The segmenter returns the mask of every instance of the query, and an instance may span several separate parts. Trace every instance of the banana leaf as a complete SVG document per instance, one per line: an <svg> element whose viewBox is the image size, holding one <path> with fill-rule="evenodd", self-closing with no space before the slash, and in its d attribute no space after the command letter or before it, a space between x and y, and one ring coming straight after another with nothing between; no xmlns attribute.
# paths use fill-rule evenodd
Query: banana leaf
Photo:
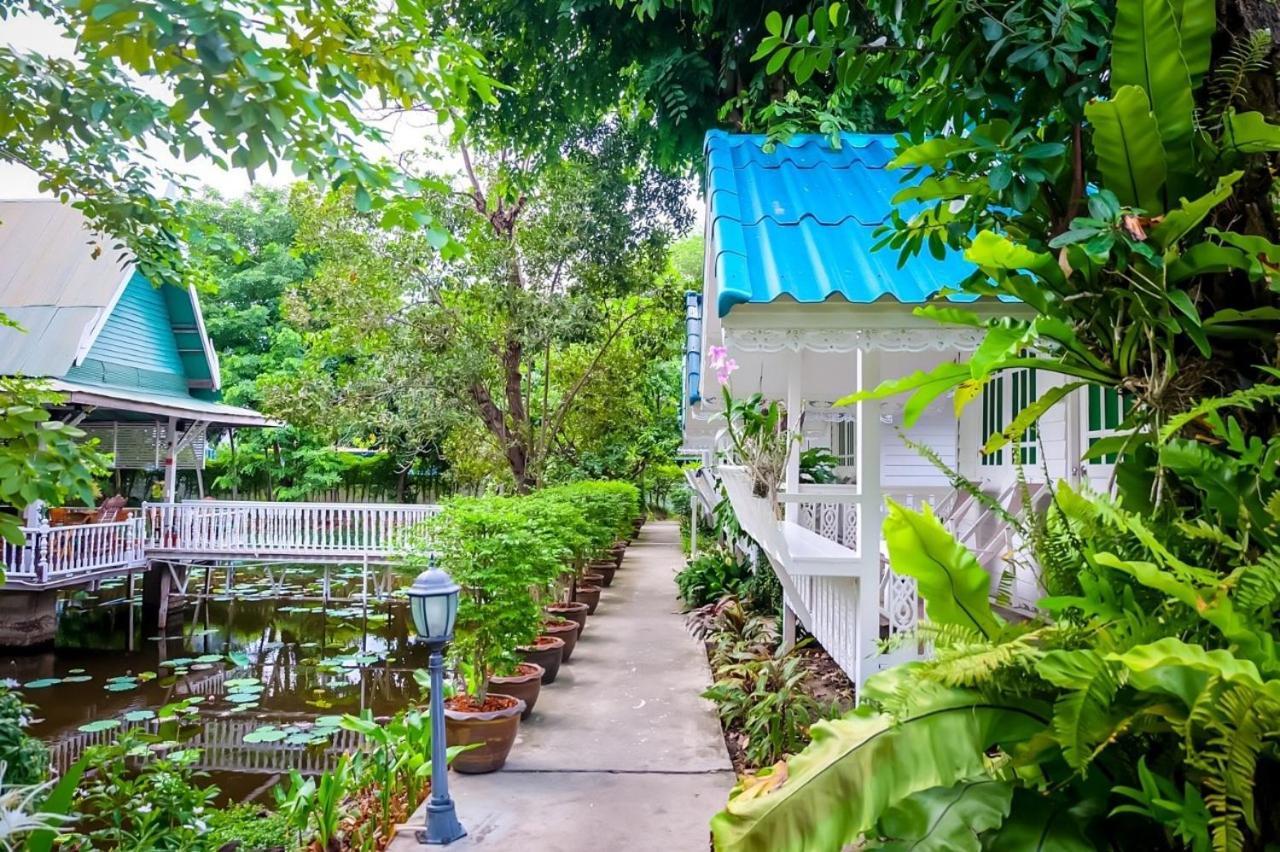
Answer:
<svg viewBox="0 0 1280 852"><path fill-rule="evenodd" d="M979 835L1001 825L1010 810L1013 788L1010 782L983 778L965 781L950 787L937 787L914 794L890 808L880 822L879 833L894 840L875 847L876 852L982 852L982 842Z"/></svg>
<svg viewBox="0 0 1280 852"><path fill-rule="evenodd" d="M920 596L925 600L926 614L930 621L941 624L953 624L976 630L990 639L1000 633L1004 623L992 610L989 598L991 577L970 551L959 543L937 519L927 503L919 513L887 498L888 514L883 523L883 534L888 547L890 564L896 573L916 579Z"/></svg>
<svg viewBox="0 0 1280 852"><path fill-rule="evenodd" d="M1094 126L1094 146L1105 187L1115 193L1123 204L1141 208L1151 213L1161 213L1167 208L1163 191L1166 182L1167 167L1158 124L1150 109L1146 93L1135 85L1116 89L1112 100L1092 102L1085 109L1087 118Z"/></svg>
<svg viewBox="0 0 1280 852"><path fill-rule="evenodd" d="M725 808L711 822L715 850L722 852L826 852L842 848L873 828L889 808L916 793L979 776L985 770L985 751L994 744L1024 741L1045 728L1048 720L1026 701L995 703L963 689L935 692L911 714L896 720L865 705L842 719L814 724L810 746L787 761L785 773L778 770L761 779L748 779L736 788Z"/></svg>
<svg viewBox="0 0 1280 852"><path fill-rule="evenodd" d="M1114 98L1124 87L1139 87L1149 99L1150 109L1159 128L1159 136L1172 165L1194 168L1191 145L1194 129L1194 101L1189 69L1182 51L1182 41L1170 0L1118 0L1116 11L1111 61L1111 81ZM1193 13L1196 3L1206 0L1192 0L1183 4L1183 18Z"/></svg>

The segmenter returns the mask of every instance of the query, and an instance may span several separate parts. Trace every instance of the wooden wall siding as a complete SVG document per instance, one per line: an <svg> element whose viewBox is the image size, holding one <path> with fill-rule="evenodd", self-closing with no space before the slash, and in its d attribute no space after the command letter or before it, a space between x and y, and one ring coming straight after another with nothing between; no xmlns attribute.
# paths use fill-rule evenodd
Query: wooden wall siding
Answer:
<svg viewBox="0 0 1280 852"><path fill-rule="evenodd" d="M903 442L902 437L931 448L950 469L957 467L957 427L949 399L944 399L939 403L930 406L910 429L905 429L900 425L883 427L881 432L882 484L886 487L929 487L949 485L949 480L933 463Z"/></svg>
<svg viewBox="0 0 1280 852"><path fill-rule="evenodd" d="M134 274L83 363L67 372L67 379L165 392L187 393L188 381L173 329L165 295L139 274Z"/></svg>

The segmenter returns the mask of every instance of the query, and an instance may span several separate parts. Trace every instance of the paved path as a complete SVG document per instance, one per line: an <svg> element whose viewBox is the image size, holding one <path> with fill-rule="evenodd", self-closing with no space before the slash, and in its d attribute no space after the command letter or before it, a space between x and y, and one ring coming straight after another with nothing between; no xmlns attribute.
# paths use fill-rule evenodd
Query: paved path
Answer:
<svg viewBox="0 0 1280 852"><path fill-rule="evenodd" d="M682 562L677 524L671 522L649 522L629 549L616 577L555 684L544 687L531 719L524 723L505 769L482 777L451 774L450 782L460 818L470 835L450 848L522 852L706 852L709 840L708 820L723 804L735 780L712 705L699 696L711 678L703 650L684 630L672 577ZM391 846L391 852L421 852L411 833L423 821L422 808Z"/></svg>

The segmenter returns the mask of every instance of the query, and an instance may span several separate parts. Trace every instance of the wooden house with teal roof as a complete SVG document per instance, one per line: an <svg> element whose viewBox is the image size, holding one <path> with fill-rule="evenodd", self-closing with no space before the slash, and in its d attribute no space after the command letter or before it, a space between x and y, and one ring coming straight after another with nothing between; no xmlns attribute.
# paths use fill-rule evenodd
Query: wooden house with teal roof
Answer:
<svg viewBox="0 0 1280 852"><path fill-rule="evenodd" d="M56 416L75 423L99 441L119 469L164 469L167 498L172 501L178 467L201 469L204 444L211 429L271 425L262 413L220 402L219 362L204 325L198 297L193 287L153 286L131 261L121 262L121 250L114 239L91 231L80 212L55 200L0 201L0 310L22 328L0 328L0 375L41 378L67 398Z"/></svg>

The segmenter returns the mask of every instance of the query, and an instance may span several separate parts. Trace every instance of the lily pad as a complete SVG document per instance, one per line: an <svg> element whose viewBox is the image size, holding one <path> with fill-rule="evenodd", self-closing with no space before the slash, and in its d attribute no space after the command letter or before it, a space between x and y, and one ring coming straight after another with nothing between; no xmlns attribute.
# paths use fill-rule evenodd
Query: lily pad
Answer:
<svg viewBox="0 0 1280 852"><path fill-rule="evenodd" d="M79 731L87 733L95 733L114 729L120 727L121 723L118 719L103 719L87 723L78 727Z"/></svg>
<svg viewBox="0 0 1280 852"><path fill-rule="evenodd" d="M140 685L135 681L119 682L109 683L104 686L105 690L113 692L121 692L135 689Z"/></svg>
<svg viewBox="0 0 1280 852"><path fill-rule="evenodd" d="M269 727L260 728L245 735L242 740L246 743L270 743L284 740L290 735L285 731L273 728Z"/></svg>
<svg viewBox="0 0 1280 852"><path fill-rule="evenodd" d="M123 717L126 722L138 722L150 720L156 716L154 711L147 709L140 709L127 712Z"/></svg>
<svg viewBox="0 0 1280 852"><path fill-rule="evenodd" d="M243 704L251 702L255 702L259 700L259 695L256 693L250 693L239 692L235 693L230 693L226 695L227 700L239 704Z"/></svg>
<svg viewBox="0 0 1280 852"><path fill-rule="evenodd" d="M260 680L257 678L237 678L228 680L224 682L225 686L231 689L235 689L241 687L260 685Z"/></svg>
<svg viewBox="0 0 1280 852"><path fill-rule="evenodd" d="M23 683L23 687L29 689L35 689L46 688L61 683L63 678L43 678Z"/></svg>
<svg viewBox="0 0 1280 852"><path fill-rule="evenodd" d="M78 683L87 682L92 680L92 676L86 675L71 675L61 679L66 683Z"/></svg>

